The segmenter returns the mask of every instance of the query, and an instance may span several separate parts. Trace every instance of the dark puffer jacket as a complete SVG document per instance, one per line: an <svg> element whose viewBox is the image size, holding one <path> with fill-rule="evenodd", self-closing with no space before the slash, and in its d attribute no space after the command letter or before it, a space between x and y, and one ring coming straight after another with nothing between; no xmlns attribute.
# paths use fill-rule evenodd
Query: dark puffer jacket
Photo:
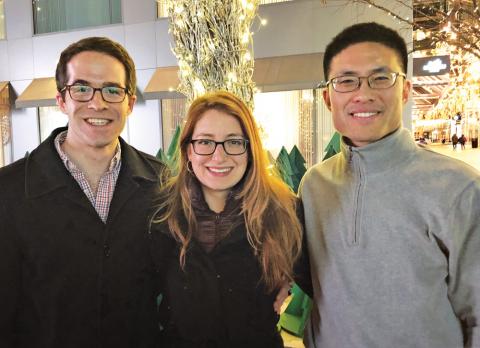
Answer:
<svg viewBox="0 0 480 348"><path fill-rule="evenodd" d="M223 213L217 214L209 209L202 195L194 195L192 202L200 226L218 228L228 223L233 228L208 254L194 238L187 253L185 271L181 269L179 263L179 245L169 233L166 224L155 225L152 229L152 253L158 273L163 299L159 307L160 323L162 330L162 348L243 348L247 347L270 348L283 347L282 340L276 328L278 317L273 308L276 292L268 293L261 279L262 274L261 269L253 250L247 240L245 227L242 216L232 217L232 213L237 213L240 202L230 198Z"/></svg>

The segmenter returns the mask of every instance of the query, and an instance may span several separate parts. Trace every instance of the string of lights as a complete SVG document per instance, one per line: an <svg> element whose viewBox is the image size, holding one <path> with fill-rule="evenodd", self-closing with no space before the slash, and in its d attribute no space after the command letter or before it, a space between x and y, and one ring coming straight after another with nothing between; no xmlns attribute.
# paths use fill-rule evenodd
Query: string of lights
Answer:
<svg viewBox="0 0 480 348"><path fill-rule="evenodd" d="M10 106L9 87L5 87L0 94L0 127L1 137L0 146L5 145L10 142L11 133L10 110Z"/></svg>
<svg viewBox="0 0 480 348"><path fill-rule="evenodd" d="M362 3L386 13L398 21L407 25L413 29L414 39L412 52L417 56L428 55L426 56L446 55L450 56L451 67L449 84L445 89L438 103L423 116L427 119L447 119L457 112L461 112L478 120L480 113L480 12L478 0L448 0L428 1L416 0L412 1L396 0L389 3L387 8L384 3L377 0L352 0L352 3ZM413 19L403 14L408 12L413 13Z"/></svg>
<svg viewBox="0 0 480 348"><path fill-rule="evenodd" d="M470 53L480 59L480 10L478 0L455 0L429 1L413 0L413 5L411 0L399 0L391 1L387 7L384 1L372 0L352 0L351 3L362 3L375 8L379 9L400 22L407 24L413 28L416 41L413 50L419 50L427 48L435 48L437 44L444 43ZM413 12L413 18L403 15L401 15L406 12ZM404 11L408 9L411 11Z"/></svg>
<svg viewBox="0 0 480 348"><path fill-rule="evenodd" d="M166 3L170 20L169 32L173 35L175 44L172 49L178 60L180 84L177 90L186 95L188 103L204 93L221 89L228 90L240 98L253 110L253 97L255 90L255 85L252 78L254 62L251 26L257 11L259 0L172 0Z"/></svg>
<svg viewBox="0 0 480 348"><path fill-rule="evenodd" d="M10 121L9 116L10 115L7 114L0 116L0 129L2 142L0 142L0 146L8 143L10 139Z"/></svg>

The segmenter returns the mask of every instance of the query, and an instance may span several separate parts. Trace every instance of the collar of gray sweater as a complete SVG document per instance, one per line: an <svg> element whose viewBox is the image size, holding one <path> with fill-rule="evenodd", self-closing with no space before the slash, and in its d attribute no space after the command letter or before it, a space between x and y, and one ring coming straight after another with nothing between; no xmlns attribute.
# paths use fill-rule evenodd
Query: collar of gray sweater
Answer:
<svg viewBox="0 0 480 348"><path fill-rule="evenodd" d="M399 166L405 166L418 148L413 139L410 132L404 128L399 128L394 132L375 142L362 147L355 147L349 144L349 140L342 136L341 145L341 155L351 168L360 167L365 173L372 174L383 172L387 170L391 170Z"/></svg>

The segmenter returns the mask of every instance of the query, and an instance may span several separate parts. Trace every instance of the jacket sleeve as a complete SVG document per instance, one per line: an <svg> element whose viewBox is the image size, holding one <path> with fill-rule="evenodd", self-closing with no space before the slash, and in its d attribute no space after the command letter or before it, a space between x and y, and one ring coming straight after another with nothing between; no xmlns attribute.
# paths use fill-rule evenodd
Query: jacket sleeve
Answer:
<svg viewBox="0 0 480 348"><path fill-rule="evenodd" d="M465 347L480 347L480 234L480 177L467 186L449 211L448 224L451 233L449 254L449 296L454 310L461 323L464 335Z"/></svg>
<svg viewBox="0 0 480 348"><path fill-rule="evenodd" d="M297 211L297 215L302 226L302 249L301 254L299 258L296 262L294 267L294 271L295 281L300 288L311 298L313 297L313 290L311 278L310 264L309 261L308 244L306 238L303 205L299 199Z"/></svg>
<svg viewBox="0 0 480 348"><path fill-rule="evenodd" d="M0 278L1 282L0 289L0 347L5 348L9 348L14 347L15 335L16 328L15 323L19 294L21 290L21 258L15 233L13 228L12 217L8 215L6 208L7 204L14 204L14 202L8 201L3 194L0 200Z"/></svg>

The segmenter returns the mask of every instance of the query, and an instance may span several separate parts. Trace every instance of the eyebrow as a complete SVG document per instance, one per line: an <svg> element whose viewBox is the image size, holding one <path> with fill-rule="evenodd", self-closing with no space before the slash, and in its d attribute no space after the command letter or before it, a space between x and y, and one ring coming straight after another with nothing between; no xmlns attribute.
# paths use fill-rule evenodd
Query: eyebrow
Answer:
<svg viewBox="0 0 480 348"><path fill-rule="evenodd" d="M210 133L200 133L195 136L197 137L210 137L212 138L216 136ZM235 133L231 133L226 135L226 138L233 137L239 137L243 138L244 136L243 134Z"/></svg>
<svg viewBox="0 0 480 348"><path fill-rule="evenodd" d="M91 83L85 80L79 79L72 81L71 85L86 85L91 86ZM102 87L109 87L113 86L115 87L126 88L115 82L103 82L102 85Z"/></svg>
<svg viewBox="0 0 480 348"><path fill-rule="evenodd" d="M342 70L335 76L356 76L360 74L356 71L350 70ZM388 72L392 70L388 67L386 66L382 66L374 69L370 70L368 74L371 74L381 72Z"/></svg>

